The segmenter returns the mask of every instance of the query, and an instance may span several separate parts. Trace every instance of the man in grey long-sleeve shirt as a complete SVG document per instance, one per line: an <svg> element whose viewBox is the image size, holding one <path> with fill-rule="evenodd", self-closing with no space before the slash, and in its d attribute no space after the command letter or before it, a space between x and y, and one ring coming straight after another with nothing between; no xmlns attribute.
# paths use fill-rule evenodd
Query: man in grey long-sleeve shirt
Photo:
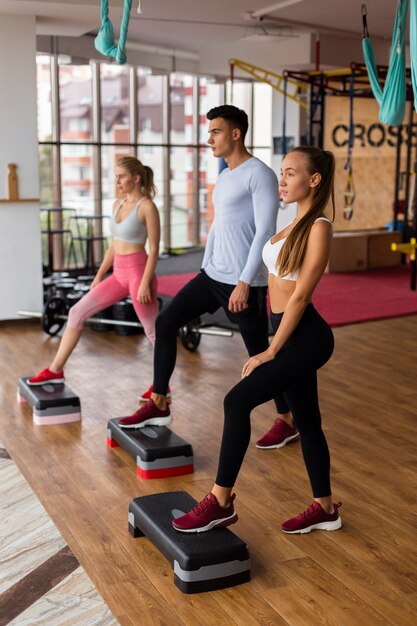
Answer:
<svg viewBox="0 0 417 626"><path fill-rule="evenodd" d="M271 169L246 150L244 140L248 127L248 120L245 112L231 105L224 105L213 109L206 115L210 121L208 142L214 155L225 159L228 166L219 176L213 194L215 217L209 233L201 272L178 292L167 308L161 312L156 321L156 340L154 354L154 376L151 399L131 416L119 420L120 427L129 428L140 428L148 424L163 425L171 421L169 406L167 399L168 385L176 362L176 336L179 328L205 313L212 313L222 307L232 323L237 324L250 356L260 353L268 347L268 322L266 306L267 273L262 261L262 249L267 240L275 234L279 200L277 177ZM279 415L288 414L289 409L282 397L275 399Z"/></svg>
<svg viewBox="0 0 417 626"><path fill-rule="evenodd" d="M228 168L224 169L219 176L213 194L213 202L215 209L215 217L208 236L202 267L210 278L223 283L235 285L243 282L247 289L251 286L267 286L267 272L262 260L262 249L267 240L275 235L278 206L278 181L273 171L258 159L247 154L249 158L232 169Z"/></svg>

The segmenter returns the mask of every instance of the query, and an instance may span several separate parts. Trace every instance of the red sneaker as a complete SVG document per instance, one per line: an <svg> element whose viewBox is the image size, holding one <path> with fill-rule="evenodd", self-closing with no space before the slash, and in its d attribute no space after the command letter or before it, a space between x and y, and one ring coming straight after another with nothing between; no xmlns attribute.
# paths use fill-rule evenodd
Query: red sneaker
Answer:
<svg viewBox="0 0 417 626"><path fill-rule="evenodd" d="M342 521L340 516L338 510L342 504L341 501L334 505L334 512L330 514L326 513L318 502L313 501L306 511L295 517L288 520L281 525L282 530L286 533L293 534L299 533L301 534L310 532L315 529L330 531L340 529L342 525Z"/></svg>
<svg viewBox="0 0 417 626"><path fill-rule="evenodd" d="M170 413L169 406L164 410L158 408L152 399L149 399L147 403L139 409L132 415L118 420L118 425L122 428L142 428L147 425L162 426L169 424L172 420Z"/></svg>
<svg viewBox="0 0 417 626"><path fill-rule="evenodd" d="M47 383L52 384L60 384L65 382L64 373L63 371L59 373L52 372L50 369L46 368L47 369L42 370L39 374L27 380L27 384L33 386L47 384Z"/></svg>
<svg viewBox="0 0 417 626"><path fill-rule="evenodd" d="M210 493L188 513L172 521L172 525L177 531L189 533L195 533L208 531L214 528L229 526L237 521L238 517L234 510L233 503L236 494L231 495L228 507L224 508L220 506L215 496Z"/></svg>
<svg viewBox="0 0 417 626"><path fill-rule="evenodd" d="M150 398L151 400L151 395L153 390L153 386L151 385L143 394L139 396L139 401L143 402L147 402ZM169 398L171 397L171 391L169 387L168 388L168 389L166 397Z"/></svg>
<svg viewBox="0 0 417 626"><path fill-rule="evenodd" d="M262 449L282 448L289 442L299 439L299 434L296 428L289 426L283 419L277 419L271 429L260 439L256 442L256 447Z"/></svg>

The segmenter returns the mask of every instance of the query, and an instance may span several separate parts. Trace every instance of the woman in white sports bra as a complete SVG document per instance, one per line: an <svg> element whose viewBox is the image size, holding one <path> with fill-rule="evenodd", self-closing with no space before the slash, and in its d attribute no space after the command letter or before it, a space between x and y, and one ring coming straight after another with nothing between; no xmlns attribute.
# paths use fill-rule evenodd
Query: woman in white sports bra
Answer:
<svg viewBox="0 0 417 626"><path fill-rule="evenodd" d="M155 271L159 253L160 223L158 210L152 199L156 191L153 180L153 170L133 157L121 157L116 164L116 185L121 198L114 203L110 226L112 240L88 292L81 300L70 309L68 316L68 322L56 355L50 366L28 381L32 385L64 382L64 366L79 340L86 319L129 295L132 299L133 305L148 338L153 346L155 339L155 320L158 314L157 292L157 282ZM113 266L113 273L109 278L103 278L106 274ZM146 239L149 243L149 256L145 250Z"/></svg>
<svg viewBox="0 0 417 626"><path fill-rule="evenodd" d="M281 527L285 533L306 533L314 529L337 530L342 525L338 510L341 503L333 504L330 483L330 458L327 443L322 429L317 386L317 371L329 360L334 348L333 332L311 303L313 293L325 270L329 259L332 236L332 225L324 212L331 198L334 212L334 181L335 163L333 154L315 147L303 146L292 150L283 160L281 178L279 184L280 194L286 203L298 203L296 219L264 245L263 258L269 272L269 290L271 306L271 321L275 334L267 350L248 359L243 367L241 380L226 396L224 402L225 420L217 475L213 490L186 515L173 520L173 527L182 532L203 532L219 526L227 526L237 521L233 503L235 496L232 492L248 446L251 432L250 415L254 408L282 393L290 409L299 432L302 450L313 493L313 502L303 513L284 522Z"/></svg>

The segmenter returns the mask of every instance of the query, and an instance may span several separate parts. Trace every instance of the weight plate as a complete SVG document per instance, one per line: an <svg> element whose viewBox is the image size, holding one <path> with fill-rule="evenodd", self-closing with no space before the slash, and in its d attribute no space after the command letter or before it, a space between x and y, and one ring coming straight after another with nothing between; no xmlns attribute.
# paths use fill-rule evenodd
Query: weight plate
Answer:
<svg viewBox="0 0 417 626"><path fill-rule="evenodd" d="M57 335L65 323L65 320L59 318L58 316L65 315L67 314L67 306L65 300L58 296L53 296L47 300L41 318L41 326L44 331L51 336Z"/></svg>

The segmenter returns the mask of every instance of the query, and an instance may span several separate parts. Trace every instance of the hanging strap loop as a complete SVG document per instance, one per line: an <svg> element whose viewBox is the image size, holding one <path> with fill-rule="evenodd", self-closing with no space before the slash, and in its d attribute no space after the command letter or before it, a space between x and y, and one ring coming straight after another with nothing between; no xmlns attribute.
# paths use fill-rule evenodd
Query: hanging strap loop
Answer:
<svg viewBox="0 0 417 626"><path fill-rule="evenodd" d="M349 129L348 146L347 159L344 165L344 169L347 170L347 176L346 185L344 193L344 198L345 206L343 210L344 219L351 220L353 216L353 205L356 197L353 175L352 156L354 141L354 99L355 93L354 89L355 83L355 72L353 68L352 71L350 80L349 99Z"/></svg>
<svg viewBox="0 0 417 626"><path fill-rule="evenodd" d="M101 0L101 27L99 32L95 39L95 48L102 54L116 60L116 63L121 65L126 63L127 58L125 52L125 47L132 3L132 0L124 0L123 12L118 45L115 45L113 25L108 16L109 13L108 0Z"/></svg>
<svg viewBox="0 0 417 626"><path fill-rule="evenodd" d="M363 3L361 7L362 20L363 24L363 38L369 38L369 34L367 22L367 8L365 3Z"/></svg>
<svg viewBox="0 0 417 626"><path fill-rule="evenodd" d="M350 81L349 96L349 125L348 148L347 159L343 168L351 170L351 165L352 155L354 140L354 99L355 93L354 89L355 81L355 73L353 69L352 70Z"/></svg>

